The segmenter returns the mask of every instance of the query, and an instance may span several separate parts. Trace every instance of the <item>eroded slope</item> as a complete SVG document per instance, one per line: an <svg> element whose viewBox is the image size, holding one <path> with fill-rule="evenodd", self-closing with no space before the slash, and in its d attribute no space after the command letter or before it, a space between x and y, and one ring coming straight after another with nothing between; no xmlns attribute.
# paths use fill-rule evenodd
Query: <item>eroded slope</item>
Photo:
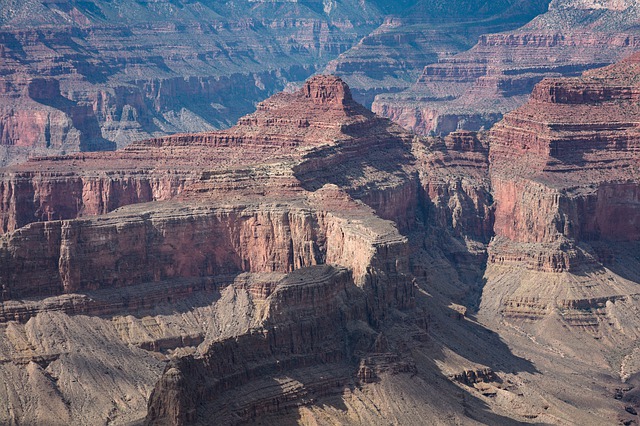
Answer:
<svg viewBox="0 0 640 426"><path fill-rule="evenodd" d="M334 76L313 77L298 92L273 96L228 131L179 135L142 141L114 153L81 154L36 160L6 170L2 177L4 232L0 245L2 356L1 373L6 381L4 423L94 424L98 423L207 424L214 418L229 424L369 424L378 422L467 424L564 423L602 424L614 419L631 420L634 394L620 377L635 380L635 287L638 281L636 227L628 219L637 216L637 155L633 114L615 115L615 105L633 113L635 60L578 80L543 82L528 106L510 116L489 135L458 131L444 138L418 138L355 103L346 84ZM578 114L572 118L562 107L569 102ZM593 209L601 215L583 216L580 208Z"/></svg>
<svg viewBox="0 0 640 426"><path fill-rule="evenodd" d="M114 149L138 140L180 132L199 132L228 127L253 109L256 103L281 90L291 81L303 81L382 22L382 12L374 4L346 1L324 9L322 2L170 1L139 2L123 1L5 1L0 4L0 65L2 77L0 87L0 165L13 164L35 155Z"/></svg>
<svg viewBox="0 0 640 426"><path fill-rule="evenodd" d="M607 371L625 381L636 374L639 318L637 313L640 224L640 148L637 127L638 55L612 66L588 72L579 78L545 80L537 85L528 103L505 117L491 132L491 178L495 201L495 237L490 245L480 317L495 324L519 349L535 352L537 347L547 357L588 364L584 372ZM626 399L629 410L620 414L620 421L635 421L633 400ZM562 362L556 370L560 372L569 368Z"/></svg>

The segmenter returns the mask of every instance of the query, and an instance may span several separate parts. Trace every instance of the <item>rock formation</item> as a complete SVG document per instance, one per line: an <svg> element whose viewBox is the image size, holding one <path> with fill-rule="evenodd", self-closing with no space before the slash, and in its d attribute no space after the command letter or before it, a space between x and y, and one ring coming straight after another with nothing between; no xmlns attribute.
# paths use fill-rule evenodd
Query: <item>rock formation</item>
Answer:
<svg viewBox="0 0 640 426"><path fill-rule="evenodd" d="M373 111L421 134L446 134L457 129L476 130L490 127L501 119L504 114L525 103L534 86L545 77L576 76L588 69L599 67L616 62L638 50L640 46L637 29L640 10L635 2L578 2L561 0L551 2L548 12L538 16L529 23L514 31L482 35L473 48L452 57L443 57L426 67L413 86L401 93L378 96L372 106Z"/></svg>
<svg viewBox="0 0 640 426"><path fill-rule="evenodd" d="M341 2L328 10L312 2L264 2L158 1L151 2L105 1L88 2L31 0L22 2L3 0L0 4L0 148L0 165L23 161L30 156L113 149L141 139L180 132L206 131L231 126L241 116L253 110L255 104L283 88L287 83L302 81L355 43L382 22L382 12L373 4L360 5L357 1Z"/></svg>
<svg viewBox="0 0 640 426"><path fill-rule="evenodd" d="M638 200L638 115L636 100L638 96L637 75L639 55L635 55L613 66L587 73L579 79L547 79L536 86L527 104L505 117L491 132L491 177L496 205L495 233L497 237L523 243L554 243L561 240L582 241L635 241L640 239Z"/></svg>
<svg viewBox="0 0 640 426"><path fill-rule="evenodd" d="M549 0L484 2L477 1L433 2L429 1L389 2L376 0L358 1L231 1L227 2L164 0L150 2L102 1L89 2L36 0L22 1L3 0L0 4L0 166L21 162L30 157L84 151L112 150L138 140L182 132L198 132L229 127L243 115L252 111L255 104L290 84L294 86L319 70L340 74L355 88L356 99L370 106L376 93L404 90L417 79L424 65L469 48L480 34L516 28L545 10Z"/></svg>
<svg viewBox="0 0 640 426"><path fill-rule="evenodd" d="M640 56L636 55L609 67L587 72L580 78L544 80L536 86L528 102L508 115L492 129L490 137L491 182L495 204L495 237L489 246L489 258L480 314L488 321L500 322L521 338L527 336L544 351L615 371L625 380L637 373L635 369L640 322L637 313L637 293L640 244L640 160L637 100L639 89ZM619 420L628 423L634 418L628 410Z"/></svg>
<svg viewBox="0 0 640 426"><path fill-rule="evenodd" d="M211 334L197 324L181 325L186 333L162 326L148 337L123 334L124 342L132 341L145 350L166 350L202 343L210 351L226 350L223 337L247 336L241 351L251 350L258 359L268 359L270 353L249 349L269 342L267 331L304 317L308 323L293 322L303 340L278 358L292 366L309 367L332 360L348 370L353 355L343 353L334 327L340 320L345 328L362 321L374 325L383 320L390 306L405 310L413 306L413 286L408 274L407 241L389 221L375 215L373 209L351 197L368 197L381 216L400 216L398 223L408 226L415 208L410 186L413 179L405 169L412 138L387 120L378 118L352 100L348 86L334 77L318 77L307 82L297 93L273 96L230 131L147 140L112 153L82 153L64 157L39 158L3 171L3 220L2 315L4 324L23 329L46 314L72 318L83 315L113 317L116 323L132 321L122 313L153 309L153 303L189 298L192 292L219 302L220 320L206 320L216 328L233 319L223 312L235 308L247 321L237 329ZM52 402L74 398L78 383L62 381L51 371L76 362L60 353L39 355L26 360L45 358L46 375L53 374L59 382ZM89 422L109 406L98 404L85 415L68 408L59 413L59 421ZM243 293L247 303L241 306L223 296L230 291ZM21 404L5 421L29 420ZM171 409L178 419L188 407L180 405ZM264 350L294 343L276 340ZM326 356L315 350L314 342L329 349ZM140 368L153 369L143 357ZM186 375L187 387L192 387L194 378ZM15 351L7 347L5 355L15 357ZM268 362L254 374L263 375ZM331 379L326 386L334 386L339 377ZM98 400L113 398L109 392ZM242 367L242 363L229 365L233 369ZM199 401L187 398L190 405Z"/></svg>
<svg viewBox="0 0 640 426"><path fill-rule="evenodd" d="M635 139L636 58L577 79L547 80L538 85L529 103L511 114L490 133L455 132L445 137L419 138L354 102L349 87L338 77L317 75L295 92L273 95L229 130L146 139L114 152L85 153L36 159L4 169L0 178L2 230L0 241L0 374L7 386L0 390L0 422L10 424L209 424L212 418L224 424L353 424L447 422L464 424L565 423L569 420L589 424L631 420L635 394L630 386L638 370L634 286L638 278L638 151Z"/></svg>

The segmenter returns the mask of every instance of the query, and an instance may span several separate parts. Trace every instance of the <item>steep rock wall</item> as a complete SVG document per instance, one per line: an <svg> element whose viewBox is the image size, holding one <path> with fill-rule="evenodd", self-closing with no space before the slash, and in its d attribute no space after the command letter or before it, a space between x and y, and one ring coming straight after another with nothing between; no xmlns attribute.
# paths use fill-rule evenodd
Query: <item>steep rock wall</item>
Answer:
<svg viewBox="0 0 640 426"><path fill-rule="evenodd" d="M4 165L25 161L29 156L110 149L124 146L134 141L173 133L205 131L228 127L243 115L252 111L255 104L282 89L289 83L303 80L350 47L382 21L381 11L373 5L355 7L350 1L336 6L331 14L310 4L244 5L215 4L197 1L178 6L169 4L93 2L90 6L41 1L18 4L3 2L0 20L1 89L0 132L0 160Z"/></svg>

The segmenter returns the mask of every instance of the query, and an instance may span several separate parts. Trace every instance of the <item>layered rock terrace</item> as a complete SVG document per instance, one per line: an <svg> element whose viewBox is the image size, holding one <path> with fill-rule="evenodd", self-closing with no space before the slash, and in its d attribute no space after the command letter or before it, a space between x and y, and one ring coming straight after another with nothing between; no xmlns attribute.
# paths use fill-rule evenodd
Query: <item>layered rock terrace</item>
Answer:
<svg viewBox="0 0 640 426"><path fill-rule="evenodd" d="M181 422L193 420L193 404L216 404L216 400L180 398L166 405L163 385L179 367L191 388L201 381L191 373L208 366L206 359L226 347L225 338L242 339L241 351L265 359L266 364L255 371L255 379L277 365L267 359L276 347L279 361L294 368L311 368L322 363L335 363L340 371L352 371L352 352L344 353L334 327L339 321L346 329L361 321L373 328L388 315L389 308L408 309L414 305L413 286L408 267L408 240L389 219L398 219L399 226L408 227L414 220L416 182L409 164L411 136L387 120L377 117L353 101L348 86L336 77L318 76L307 81L298 92L273 96L228 131L150 139L115 152L40 158L2 170L3 234L1 245L2 324L22 323L25 328L44 315L121 317L127 312L154 310L149 301L180 303L191 298L216 300L212 327L220 327L234 308L245 319L238 327L221 334L208 332L200 326L185 323L182 333L163 323L145 333L132 334L138 326L125 321L120 332L131 330L125 339L143 350L164 352L202 344L200 355L180 358L179 366L168 368L151 401L149 422ZM289 324L292 331L303 336L292 352L284 351L293 342L276 340L261 352L250 348ZM223 371L206 373L218 378L211 389L241 385L234 372L245 364L236 362ZM42 355L30 358L7 351L11 363L41 362ZM329 391L353 379L350 373L328 380ZM74 362L63 353L45 359L63 365ZM55 391L62 396L76 390L73 381ZM86 422L84 415L66 409L64 417ZM246 302L224 296L231 293L241 293ZM302 396L294 393L291 404L300 405ZM312 392L316 385L308 384L303 392ZM165 408L154 409L158 397ZM328 348L325 355L315 345Z"/></svg>
<svg viewBox="0 0 640 426"><path fill-rule="evenodd" d="M633 358L634 348L637 344L638 322L634 314L637 297L637 274L640 231L640 144L638 98L638 66L640 58L637 54L614 65L584 73L581 77L545 79L537 85L527 103L504 117L490 132L490 175L495 207L494 238L489 246L483 306L484 315L500 318L538 343L578 358L586 357L582 348L589 346L591 359L616 370ZM622 352L623 362L615 357Z"/></svg>
<svg viewBox="0 0 640 426"><path fill-rule="evenodd" d="M369 1L363 9L357 2L342 2L329 12L312 4L293 2L240 2L224 3L205 1L151 2L97 1L88 3L39 1L17 2L6 0L1 3L0 30L0 165L15 164L35 155L54 155L82 151L112 150L137 140L183 132L199 132L228 127L253 109L256 103L281 90L290 82L301 82L358 41L382 22L382 10Z"/></svg>

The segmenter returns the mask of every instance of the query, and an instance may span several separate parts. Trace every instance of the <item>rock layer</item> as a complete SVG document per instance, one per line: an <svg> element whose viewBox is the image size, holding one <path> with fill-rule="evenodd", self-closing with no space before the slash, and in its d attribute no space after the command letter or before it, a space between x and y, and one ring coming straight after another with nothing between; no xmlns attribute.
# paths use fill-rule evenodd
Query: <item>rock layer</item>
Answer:
<svg viewBox="0 0 640 426"><path fill-rule="evenodd" d="M562 237L576 241L603 240L639 240L638 171L639 135L637 131L638 114L635 103L637 97L636 74L638 55L620 63L573 80L546 80L537 85L528 103L507 117L492 130L491 164L496 203L496 234L520 242L542 243L556 241Z"/></svg>
<svg viewBox="0 0 640 426"><path fill-rule="evenodd" d="M0 333L0 373L9 385L0 390L7 407L2 422L98 423L207 424L213 417L223 423L419 423L426 418L464 424L565 423L568 417L586 424L628 419L631 393L620 403L620 376L631 377L638 371L636 301L639 264L635 227L638 154L634 121L636 59L577 79L544 81L528 105L507 116L490 134L459 131L445 137L419 138L357 104L345 82L333 76L312 77L297 92L274 95L230 130L147 139L112 153L84 153L36 160L6 169L2 176L4 233L0 240Z"/></svg>
<svg viewBox="0 0 640 426"><path fill-rule="evenodd" d="M4 322L18 321L26 327L45 314L121 316L123 312L151 309L148 300L167 301L221 294L211 327L223 327L234 309L247 320L240 326L221 335L191 324L182 326L186 334L160 323L160 331L123 338L148 351L169 351L202 343L201 354L228 350L223 336L260 359L272 357L292 367L310 368L329 361L347 375L319 381L317 393L336 388L352 379L352 352L344 352L334 325L359 328L360 321L377 328L392 309L412 309L414 304L413 286L408 267L408 241L388 219L396 219L407 228L414 220L416 183L409 164L411 136L387 120L378 118L353 101L347 84L334 77L324 76L309 80L298 92L271 97L229 131L166 137L139 142L115 153L87 153L38 159L4 170L3 191L2 288ZM173 403L154 410L156 398L164 402L164 385L159 385L153 397L148 421L178 422L192 420L194 404L217 404L216 400L179 396ZM203 368L200 355L177 360L182 367L168 367L161 384L193 387L200 379L192 371ZM231 372L252 361L248 358L222 371L219 385L214 371L208 372L207 387L242 385ZM82 423L99 414L102 405L85 414L66 410L64 416ZM301 335L298 343L270 336L291 324L291 333ZM268 362L249 377L256 380L276 368ZM243 294L245 302L224 298L230 288ZM65 399L75 387L69 382L56 391ZM238 415L247 416L256 402L249 403ZM249 276L246 286L238 286L237 276ZM299 405L302 395L290 395L293 406ZM127 321L121 326L134 331L139 325ZM260 281L263 274L280 274L269 281ZM312 382L299 392L317 392ZM369 197L370 207L356 199ZM329 348L325 355L316 348ZM62 365L74 362L64 357Z"/></svg>
<svg viewBox="0 0 640 426"><path fill-rule="evenodd" d="M515 330L514 335L527 336L538 346L566 357L609 368L620 374L635 357L640 324L636 314L640 225L640 205L638 195L640 188L640 160L637 101L639 56L635 55L617 64L585 73L580 78L546 79L537 85L527 103L509 114L491 130L490 137L491 180L495 204L495 237L489 246L489 258L480 316L486 321L501 321Z"/></svg>
<svg viewBox="0 0 640 426"><path fill-rule="evenodd" d="M475 1L466 1L442 3L427 1L416 1L407 8L396 11L393 15L386 18L383 24L362 39L354 46L329 63L324 71L338 75L349 84L357 100L369 108L377 94L398 92L409 88L421 74L425 64L436 62L470 48L481 34L500 32L514 29L526 23L537 15L546 11L549 0L540 1L502 1L483 5Z"/></svg>

